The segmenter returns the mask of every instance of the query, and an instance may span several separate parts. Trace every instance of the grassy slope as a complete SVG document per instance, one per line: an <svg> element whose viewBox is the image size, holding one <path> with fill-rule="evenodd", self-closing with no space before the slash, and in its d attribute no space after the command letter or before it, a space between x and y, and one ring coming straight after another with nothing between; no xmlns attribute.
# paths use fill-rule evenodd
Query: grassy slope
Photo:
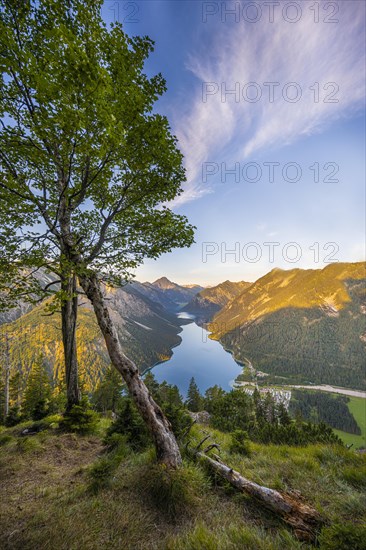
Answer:
<svg viewBox="0 0 366 550"><path fill-rule="evenodd" d="M188 481L177 496L179 502L188 496L189 508L174 517L152 498L151 487L152 452L127 455L111 478L109 487L93 493L90 489L89 468L103 456L100 436L79 437L48 432L27 438L14 437L0 448L0 477L1 483L0 508L2 528L0 534L0 545L2 549L42 550L81 549L96 550L102 548L114 549L225 550L240 548L260 550L307 549L308 545L300 545L289 530L271 514L263 510L252 501L211 479L197 466L187 465L185 469ZM308 503L320 510L332 523L359 524L366 515L366 498L361 489L366 485L365 456L344 449L317 445L304 448L252 445L252 456L247 458L229 454L229 436L205 427L221 445L223 459L252 480L280 490L299 489ZM202 437L202 427L195 426L192 437L198 442ZM361 472L362 467L364 473L354 482L354 472ZM15 433L13 428L5 433ZM190 489L195 481L195 490Z"/></svg>
<svg viewBox="0 0 366 550"><path fill-rule="evenodd" d="M357 436L357 435L350 434L339 430L334 430L341 438L346 444L353 444L355 448L362 447L360 446L366 447L366 399L359 397L350 397L350 400L348 404L348 408L353 415L355 419L361 430L361 435Z"/></svg>

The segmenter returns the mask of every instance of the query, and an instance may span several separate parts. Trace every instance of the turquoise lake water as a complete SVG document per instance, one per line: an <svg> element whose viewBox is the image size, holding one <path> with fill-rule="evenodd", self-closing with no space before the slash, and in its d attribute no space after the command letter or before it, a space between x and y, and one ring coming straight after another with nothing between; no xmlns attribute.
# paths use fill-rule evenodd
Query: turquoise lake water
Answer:
<svg viewBox="0 0 366 550"><path fill-rule="evenodd" d="M242 371L242 367L233 359L232 355L224 350L220 343L209 339L207 330L200 327L193 321L183 326L183 331L179 334L182 339L181 344L173 349L173 355L170 360L152 367L151 371L159 382L167 381L168 383L177 385L181 393L185 398L190 380L193 376L202 394L208 388L217 384L227 391L231 389L235 379ZM187 314L181 313L180 318L193 318Z"/></svg>

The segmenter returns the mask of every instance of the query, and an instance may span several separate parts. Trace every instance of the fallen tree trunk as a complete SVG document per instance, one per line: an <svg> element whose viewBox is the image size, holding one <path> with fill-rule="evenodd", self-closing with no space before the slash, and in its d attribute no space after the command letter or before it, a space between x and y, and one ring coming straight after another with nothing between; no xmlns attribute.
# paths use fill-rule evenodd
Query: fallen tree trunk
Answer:
<svg viewBox="0 0 366 550"><path fill-rule="evenodd" d="M281 493L275 490L257 484L245 478L238 472L221 462L221 460L217 455L213 455L214 459L201 452L196 449L193 454L203 460L213 471L226 480L234 487L240 491L253 497L267 508L279 516L294 529L296 537L300 540L310 542L314 542L321 527L324 523L324 521L318 512L313 508L301 502L299 496L286 493ZM210 449L215 445L210 445L206 451Z"/></svg>

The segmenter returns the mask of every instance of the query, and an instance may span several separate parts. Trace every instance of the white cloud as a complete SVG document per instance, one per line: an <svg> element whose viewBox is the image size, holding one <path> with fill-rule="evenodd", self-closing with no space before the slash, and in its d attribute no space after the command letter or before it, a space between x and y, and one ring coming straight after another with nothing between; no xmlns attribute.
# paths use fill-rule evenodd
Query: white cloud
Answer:
<svg viewBox="0 0 366 550"><path fill-rule="evenodd" d="M220 92L208 97L206 102L202 102L202 88L198 86L193 95L189 112L176 121L176 132L186 160L187 178L184 194L175 201L176 205L198 198L210 191L210 185L202 181L202 163L229 159L240 163L267 148L277 148L291 143L300 137L322 131L326 125L339 118L351 116L363 105L365 79L363 47L364 41L364 21L365 3L356 1L339 2L338 23L314 23L313 12L304 9L302 20L292 24L277 17L272 25L266 20L253 24L242 21L236 24L225 24L219 21L209 34L211 43L206 43L189 60L188 66L202 85L206 82L225 83L228 89L232 89L238 81L241 93L246 83L255 82L261 87L262 97L260 101L251 103L242 99L237 103L232 96L227 96L227 103L222 102ZM284 84L295 81L301 89L302 97L296 104L284 100L281 92ZM325 91L322 87L332 81L340 87L333 97L340 100L336 103L326 103L322 100L335 89L330 85ZM275 103L268 102L269 89L264 82L280 82L274 90ZM319 82L320 102L314 102L314 92L308 88ZM287 93L292 94L295 90L291 88ZM253 87L248 92L255 92ZM321 2L320 11L324 8Z"/></svg>

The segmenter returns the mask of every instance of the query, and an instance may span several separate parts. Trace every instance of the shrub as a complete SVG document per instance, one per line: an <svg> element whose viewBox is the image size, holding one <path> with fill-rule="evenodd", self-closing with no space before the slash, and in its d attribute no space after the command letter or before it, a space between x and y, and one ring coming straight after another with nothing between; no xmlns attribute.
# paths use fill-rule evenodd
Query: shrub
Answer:
<svg viewBox="0 0 366 550"><path fill-rule="evenodd" d="M129 449L126 443L126 438L120 434L115 433L111 437L114 442L113 450L105 456L97 460L91 467L89 471L90 485L90 489L95 493L101 489L108 488L111 483L113 474L114 474L122 460L129 454Z"/></svg>
<svg viewBox="0 0 366 550"><path fill-rule="evenodd" d="M8 434L1 434L0 437L0 447L6 445L15 439L10 435Z"/></svg>
<svg viewBox="0 0 366 550"><path fill-rule="evenodd" d="M138 451L144 449L151 441L145 424L132 401L130 398L124 398L121 409L116 419L107 430L107 435L105 440L106 444L109 444L110 438L113 434L118 433L126 436L126 440L133 450Z"/></svg>
<svg viewBox="0 0 366 550"><path fill-rule="evenodd" d="M188 413L181 407L173 404L167 404L162 407L165 414L167 418L171 424L173 432L178 439L183 436L184 433L187 429L192 423L192 420Z"/></svg>
<svg viewBox="0 0 366 550"><path fill-rule="evenodd" d="M64 431L73 432L83 435L89 434L94 432L97 426L98 420L97 414L91 410L87 397L82 398L80 405L73 405L69 412L65 413L59 425L60 429Z"/></svg>
<svg viewBox="0 0 366 550"><path fill-rule="evenodd" d="M95 493L99 491L100 489L108 487L110 484L112 474L115 469L115 465L113 461L108 457L103 457L90 467L89 476L91 481L90 485L90 489Z"/></svg>
<svg viewBox="0 0 366 550"><path fill-rule="evenodd" d="M232 440L229 449L231 453L235 453L240 454L244 456L251 456L251 446L249 441L247 432L242 430L236 430L231 434Z"/></svg>
<svg viewBox="0 0 366 550"><path fill-rule="evenodd" d="M14 406L10 408L8 413L5 419L5 426L10 427L12 427L18 424L22 421L22 416L20 412L20 408L16 406Z"/></svg>

